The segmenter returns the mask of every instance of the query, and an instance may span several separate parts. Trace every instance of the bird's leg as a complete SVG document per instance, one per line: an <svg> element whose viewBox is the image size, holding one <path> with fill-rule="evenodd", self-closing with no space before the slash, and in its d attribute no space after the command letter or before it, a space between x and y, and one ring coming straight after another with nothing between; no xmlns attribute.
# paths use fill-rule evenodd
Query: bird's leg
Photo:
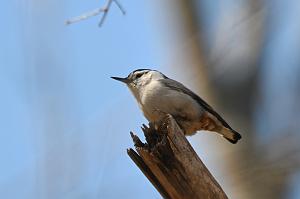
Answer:
<svg viewBox="0 0 300 199"><path fill-rule="evenodd" d="M155 109L154 108L153 113L157 113L158 116L156 120L152 122L154 125L156 130L160 129L158 128L162 126L163 126L165 121L167 121L170 114L166 112L159 109Z"/></svg>
<svg viewBox="0 0 300 199"><path fill-rule="evenodd" d="M169 114L159 109L155 108L153 111L153 113L158 112L156 113L161 113L165 115Z"/></svg>

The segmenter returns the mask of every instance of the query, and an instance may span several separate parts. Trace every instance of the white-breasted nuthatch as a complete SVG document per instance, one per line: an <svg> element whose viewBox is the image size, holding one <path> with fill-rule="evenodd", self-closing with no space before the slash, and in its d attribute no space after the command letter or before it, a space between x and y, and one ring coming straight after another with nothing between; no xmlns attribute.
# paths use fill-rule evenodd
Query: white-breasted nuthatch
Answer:
<svg viewBox="0 0 300 199"><path fill-rule="evenodd" d="M180 83L167 77L159 71L147 69L139 69L132 72L125 78L115 77L110 77L126 84L135 97L140 107L148 121L154 123L159 122L164 117L166 113L171 114L175 119L186 135L193 135L199 130L204 130L217 132L229 141L235 144L241 137L241 135L230 127L224 119L209 105L206 102L193 92Z"/></svg>

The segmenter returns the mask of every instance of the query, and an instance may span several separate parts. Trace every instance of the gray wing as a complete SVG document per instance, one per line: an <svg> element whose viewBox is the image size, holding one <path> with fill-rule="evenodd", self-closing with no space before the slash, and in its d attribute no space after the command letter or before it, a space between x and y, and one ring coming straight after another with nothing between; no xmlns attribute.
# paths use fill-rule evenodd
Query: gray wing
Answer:
<svg viewBox="0 0 300 199"><path fill-rule="evenodd" d="M171 89L176 90L190 96L191 97L195 100L207 111L213 115L226 127L232 130L233 130L221 116L209 105L206 102L193 92L187 88L182 84L174 80L168 78L166 79L161 79L157 81L161 82L165 87L167 87Z"/></svg>

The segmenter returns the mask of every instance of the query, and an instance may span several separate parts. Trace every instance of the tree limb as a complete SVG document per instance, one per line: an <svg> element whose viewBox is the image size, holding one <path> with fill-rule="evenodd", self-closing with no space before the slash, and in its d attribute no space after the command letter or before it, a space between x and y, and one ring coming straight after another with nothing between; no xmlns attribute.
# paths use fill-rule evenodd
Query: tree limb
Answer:
<svg viewBox="0 0 300 199"><path fill-rule="evenodd" d="M130 148L126 151L130 157L164 198L177 199L187 199L206 198L211 199L215 198L226 199L228 198L220 186L200 159L188 141L172 116L169 115L156 129L151 123L148 127L143 125L142 129L146 139L146 143L142 143L138 137L132 133L131 134L137 152Z"/></svg>

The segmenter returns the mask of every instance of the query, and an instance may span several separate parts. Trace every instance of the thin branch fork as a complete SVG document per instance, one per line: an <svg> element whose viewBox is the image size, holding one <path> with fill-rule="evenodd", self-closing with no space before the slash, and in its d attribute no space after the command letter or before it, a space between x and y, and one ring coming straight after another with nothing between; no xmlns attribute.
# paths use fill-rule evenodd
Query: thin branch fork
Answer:
<svg viewBox="0 0 300 199"><path fill-rule="evenodd" d="M100 8L98 8L94 10L73 18L65 21L65 24L68 25L79 22L83 20L85 20L91 17L99 15L100 13L104 13L103 14L98 25L99 25L100 28L103 24L110 9L113 2L115 3L123 15L127 14L125 10L118 0L107 0L107 2L105 6Z"/></svg>
<svg viewBox="0 0 300 199"><path fill-rule="evenodd" d="M146 143L143 143L137 136L132 133L131 134L135 147L136 151L131 148L127 150L129 156L164 198L169 199L195 199L200 198L217 199L227 199L226 194L200 159L190 144L185 137L182 131L172 116L168 115L164 121L156 129L151 123L148 127L143 125L142 129L146 139Z"/></svg>

